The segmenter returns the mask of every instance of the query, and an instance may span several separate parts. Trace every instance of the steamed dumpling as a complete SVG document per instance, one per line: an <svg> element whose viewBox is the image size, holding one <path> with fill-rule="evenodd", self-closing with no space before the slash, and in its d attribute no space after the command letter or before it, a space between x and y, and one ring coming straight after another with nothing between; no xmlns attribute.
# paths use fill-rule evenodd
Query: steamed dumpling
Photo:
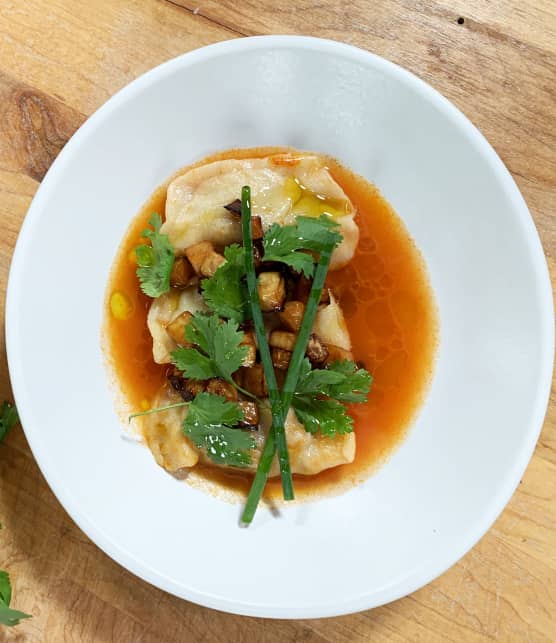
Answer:
<svg viewBox="0 0 556 643"><path fill-rule="evenodd" d="M171 362L171 352L177 349L177 344L170 336L166 330L166 326L179 315L186 311L194 313L207 310L202 296L198 291L196 285L181 291L171 290L155 299L151 304L147 318L147 325L153 339L153 358L156 363L162 364Z"/></svg>
<svg viewBox="0 0 556 643"><path fill-rule="evenodd" d="M260 216L265 231L274 223L284 225L294 223L296 216L319 216L326 212L337 221L344 239L332 256L331 269L340 268L351 260L358 242L359 230L354 220L355 209L348 197L330 174L322 158L314 155L302 155L281 154L263 158L235 159L217 161L188 170L173 180L168 186L166 206L166 220L161 231L169 236L170 241L178 253L193 244L207 240L221 246L241 241L241 231L239 219L223 207L238 198L244 185L251 186L253 215Z"/></svg>
<svg viewBox="0 0 556 643"><path fill-rule="evenodd" d="M290 409L285 422L285 428L292 473L307 475L313 475L328 468L352 462L355 456L356 441L354 433L334 436L334 438L308 433L297 418L294 411ZM182 469L192 467L199 461L210 463L213 462L201 451L197 451L181 430L183 420L188 412L184 407L142 417L143 435L158 464L173 474ZM271 415L267 405L260 407L261 421L261 430L251 434L256 442L256 448L251 451L252 462L248 469L255 470L264 445L264 440L271 424ZM167 388L154 401L155 406L165 406L180 400L179 397ZM269 476L279 476L279 464L275 457Z"/></svg>

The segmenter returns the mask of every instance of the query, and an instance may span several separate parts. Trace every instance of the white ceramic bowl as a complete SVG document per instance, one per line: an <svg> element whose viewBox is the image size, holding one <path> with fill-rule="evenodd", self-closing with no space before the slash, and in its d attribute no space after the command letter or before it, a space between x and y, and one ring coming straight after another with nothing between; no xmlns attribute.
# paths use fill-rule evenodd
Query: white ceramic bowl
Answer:
<svg viewBox="0 0 556 643"><path fill-rule="evenodd" d="M122 565L156 586L197 603L232 612L269 617L316 617L336 615L380 605L416 590L455 563L488 529L512 494L532 453L544 417L552 374L553 316L551 292L544 256L530 214L510 174L485 139L453 105L410 73L372 54L334 42L298 37L265 37L225 42L186 54L145 74L109 100L73 137L47 174L26 217L13 258L7 300L7 349L14 392L29 443L47 481L72 518L95 543ZM128 223L152 190L176 169L217 149L276 144L327 152L377 184L405 222L425 258L440 310L441 343L431 391L406 441L374 477L342 496L286 508L278 519L262 509L250 529L238 529L239 507L224 503L173 479L155 464L148 449L123 441L103 363L99 339L105 286L114 255Z"/></svg>

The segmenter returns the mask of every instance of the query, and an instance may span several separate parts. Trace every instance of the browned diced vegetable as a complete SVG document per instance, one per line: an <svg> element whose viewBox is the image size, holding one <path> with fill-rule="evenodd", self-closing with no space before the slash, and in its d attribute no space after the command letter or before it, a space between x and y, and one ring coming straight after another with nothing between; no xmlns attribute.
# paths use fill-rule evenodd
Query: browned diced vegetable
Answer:
<svg viewBox="0 0 556 643"><path fill-rule="evenodd" d="M234 374L234 378L239 385L257 397L266 397L268 392L262 364L256 364L251 367L242 367Z"/></svg>
<svg viewBox="0 0 556 643"><path fill-rule="evenodd" d="M183 288L189 285L195 273L190 263L186 257L176 257L170 277L170 285L175 288Z"/></svg>
<svg viewBox="0 0 556 643"><path fill-rule="evenodd" d="M241 208L242 204L240 199L238 198L228 204L223 206L226 210L233 214L237 215L241 215Z"/></svg>
<svg viewBox="0 0 556 643"><path fill-rule="evenodd" d="M202 392L206 389L206 382L198 380L184 378L182 374L176 368L168 375L168 379L173 389L177 391L185 402L193 400L196 395Z"/></svg>
<svg viewBox="0 0 556 643"><path fill-rule="evenodd" d="M350 360L354 359L352 353L335 345L327 344L328 355L326 359L326 364L328 365L336 361Z"/></svg>
<svg viewBox="0 0 556 643"><path fill-rule="evenodd" d="M208 256L202 264L200 272L201 276L206 277L212 277L218 268L225 262L225 258L219 253L214 252Z"/></svg>
<svg viewBox="0 0 556 643"><path fill-rule="evenodd" d="M248 427L257 428L259 423L259 411L256 403L251 401L240 401L239 405L243 412L243 420L239 422L240 426Z"/></svg>
<svg viewBox="0 0 556 643"><path fill-rule="evenodd" d="M201 380L187 379L185 382L184 390L185 396L182 393L182 397L187 400L191 400L197 395L202 392L206 391L206 382Z"/></svg>
<svg viewBox="0 0 556 643"><path fill-rule="evenodd" d="M252 216L251 223L252 237L254 241L257 240L262 239L264 235L261 218L258 216ZM230 213L241 217L241 199L237 199L232 202L224 206L223 207Z"/></svg>
<svg viewBox="0 0 556 643"><path fill-rule="evenodd" d="M253 240L263 239L264 233L261 217L257 216L253 216L251 219L251 224L252 236Z"/></svg>
<svg viewBox="0 0 556 643"><path fill-rule="evenodd" d="M292 352L280 348L272 347L271 350L271 355L273 366L278 369L284 370L288 369L292 353Z"/></svg>
<svg viewBox="0 0 556 643"><path fill-rule="evenodd" d="M213 244L207 240L188 247L185 251L188 260L197 274L201 274L201 267L206 259L212 255L215 251Z"/></svg>
<svg viewBox="0 0 556 643"><path fill-rule="evenodd" d="M248 351L243 361L242 365L248 367L254 365L256 361L256 357L257 349L254 332L250 330L244 332L244 336L241 342L240 341L240 346L248 346Z"/></svg>
<svg viewBox="0 0 556 643"><path fill-rule="evenodd" d="M270 333L269 340L269 346L279 348L283 350L292 351L294 350L296 339L297 337L295 333L288 332L288 331L275 330Z"/></svg>
<svg viewBox="0 0 556 643"><path fill-rule="evenodd" d="M305 309L305 304L300 301L289 301L285 303L283 311L279 312L278 316L283 326L289 331L297 333L301 325Z"/></svg>
<svg viewBox="0 0 556 643"><path fill-rule="evenodd" d="M211 277L220 265L225 262L225 258L220 254L216 252L212 243L208 241L203 241L187 248L185 251L186 256L196 273L204 277Z"/></svg>
<svg viewBox="0 0 556 643"><path fill-rule="evenodd" d="M167 324L166 330L172 339L178 344L182 346L192 346L185 340L185 327L190 323L193 316L191 312L187 311L184 311Z"/></svg>
<svg viewBox="0 0 556 643"><path fill-rule="evenodd" d="M302 275L299 278L293 291L294 299L305 303L308 299L312 284L311 280ZM321 304L326 304L330 302L330 296L328 288L324 287L322 290L319 302Z"/></svg>
<svg viewBox="0 0 556 643"><path fill-rule="evenodd" d="M217 378L209 379L206 391L212 394L221 396L225 398L226 400L234 402L238 400L238 393L235 387L231 384L221 379Z"/></svg>
<svg viewBox="0 0 556 643"><path fill-rule="evenodd" d="M304 303L307 302L311 288L311 280L306 277L302 275L298 278L296 285L294 289L294 299Z"/></svg>
<svg viewBox="0 0 556 643"><path fill-rule="evenodd" d="M314 366L319 366L325 363L328 356L328 350L325 344L321 341L317 335L313 333L310 336L306 351L306 355Z"/></svg>
<svg viewBox="0 0 556 643"><path fill-rule="evenodd" d="M276 312L282 309L285 298L285 282L283 276L278 272L262 272L257 279L257 286L261 309L265 312Z"/></svg>

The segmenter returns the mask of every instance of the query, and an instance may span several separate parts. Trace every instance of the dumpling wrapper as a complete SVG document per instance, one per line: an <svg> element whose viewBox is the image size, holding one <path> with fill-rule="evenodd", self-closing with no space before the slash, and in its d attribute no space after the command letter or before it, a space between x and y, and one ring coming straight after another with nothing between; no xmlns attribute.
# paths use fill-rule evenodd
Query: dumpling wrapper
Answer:
<svg viewBox="0 0 556 643"><path fill-rule="evenodd" d="M156 363L163 364L171 362L171 352L177 349L178 345L170 336L166 330L166 326L181 313L188 311L193 313L207 310L202 296L195 285L182 291L171 290L152 301L147 318L147 325L153 339L153 358Z"/></svg>
<svg viewBox="0 0 556 643"><path fill-rule="evenodd" d="M335 270L347 264L352 258L359 239L359 229L354 220L355 212L354 206L342 189L329 173L324 159L316 155L277 154L269 157L245 159L232 159L212 162L186 171L168 185L166 205L166 219L160 231L168 236L177 253L196 243L208 240L219 246L242 241L239 217L227 211L224 207L241 196L241 188L245 185L250 185L252 198L252 214L260 217L265 231L274 223L285 225L293 224L298 215L317 216L323 213L329 213L339 225L343 240L333 253L330 269Z"/></svg>

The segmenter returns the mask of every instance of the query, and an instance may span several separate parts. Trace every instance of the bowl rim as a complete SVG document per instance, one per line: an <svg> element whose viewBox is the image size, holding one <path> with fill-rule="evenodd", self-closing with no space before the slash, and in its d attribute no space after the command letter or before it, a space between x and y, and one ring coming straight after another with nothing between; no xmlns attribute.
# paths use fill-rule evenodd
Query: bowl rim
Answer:
<svg viewBox="0 0 556 643"><path fill-rule="evenodd" d="M317 618L337 616L377 607L410 594L444 573L474 546L493 524L512 496L529 462L542 428L551 390L554 354L554 316L552 290L547 264L538 233L524 200L510 173L487 140L459 109L427 83L403 68L373 53L345 43L313 37L289 35L247 37L219 42L190 51L152 68L121 89L92 114L74 134L51 166L36 192L20 230L10 266L5 309L5 333L8 364L14 396L28 442L36 462L50 487L70 517L93 542L114 560L137 576L155 586L179 597L213 609L248 616L279 618ZM158 79L204 61L249 50L278 49L305 50L333 55L378 69L417 91L422 98L433 103L461 130L487 161L512 202L529 251L540 296L543 355L538 375L537 392L521 450L516 455L513 466L500 482L498 490L483 510L482 515L447 555L435 559L420 573L405 579L381 592L379 601L368 593L347 600L311 607L277 607L272 605L244 603L186 588L145 565L103 534L73 501L39 441L34 438L35 432L27 422L27 408L30 402L23 384L22 371L14 348L17 336L17 295L32 227L41 215L42 208L54 186L54 179L65 160L90 132L123 103L131 99Z"/></svg>

